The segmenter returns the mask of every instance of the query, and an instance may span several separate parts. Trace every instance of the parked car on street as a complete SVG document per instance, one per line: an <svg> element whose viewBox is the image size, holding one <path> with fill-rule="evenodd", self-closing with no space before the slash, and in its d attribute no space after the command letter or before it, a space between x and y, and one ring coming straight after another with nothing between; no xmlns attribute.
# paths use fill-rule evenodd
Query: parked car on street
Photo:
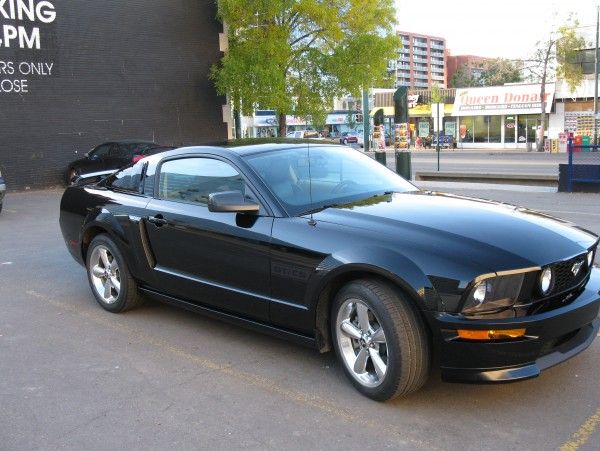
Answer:
<svg viewBox="0 0 600 451"><path fill-rule="evenodd" d="M434 361L445 380L488 383L514 381L538 376L542 370L577 355L592 343L600 326L600 269L592 267L599 237L575 225L534 211L501 203L421 190L364 154L336 145L267 144L241 147L190 147L150 155L94 184L67 187L60 205L60 225L66 246L74 258L86 268L91 291L101 307L116 314L139 305L144 296L316 347L323 353L333 348L348 379L363 394L379 402L415 391L426 382Z"/></svg>
<svg viewBox="0 0 600 451"><path fill-rule="evenodd" d="M358 143L358 137L356 132L344 132L340 134L339 139L340 144L342 144L346 145L352 143Z"/></svg>
<svg viewBox="0 0 600 451"><path fill-rule="evenodd" d="M173 147L167 147L153 142L133 140L123 140L103 143L97 146L85 154L84 157L70 163L66 172L66 181L68 185L78 176L82 174L103 171L113 172L122 167L153 152L164 150L173 149Z"/></svg>
<svg viewBox="0 0 600 451"><path fill-rule="evenodd" d="M0 170L0 213L2 210L3 206L3 202L6 190L6 186L4 178L3 179L2 174Z"/></svg>

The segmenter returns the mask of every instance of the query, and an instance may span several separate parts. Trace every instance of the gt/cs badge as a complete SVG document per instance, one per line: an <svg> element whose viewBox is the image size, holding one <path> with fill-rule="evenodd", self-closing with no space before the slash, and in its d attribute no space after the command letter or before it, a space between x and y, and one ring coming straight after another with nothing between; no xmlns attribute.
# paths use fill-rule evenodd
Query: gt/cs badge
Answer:
<svg viewBox="0 0 600 451"><path fill-rule="evenodd" d="M574 263L571 269L571 271L575 277L578 275L582 265L583 265L583 261L578 262Z"/></svg>

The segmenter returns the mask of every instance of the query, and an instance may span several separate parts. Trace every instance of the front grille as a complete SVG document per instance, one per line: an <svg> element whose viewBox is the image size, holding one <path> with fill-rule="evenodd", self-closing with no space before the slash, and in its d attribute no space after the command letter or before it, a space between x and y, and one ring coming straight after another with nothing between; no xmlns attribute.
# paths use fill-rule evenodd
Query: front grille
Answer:
<svg viewBox="0 0 600 451"><path fill-rule="evenodd" d="M586 259L585 255L573 258L569 260L553 264L551 267L553 271L554 280L554 284L550 295L558 294L575 287L588 275L590 268L587 267ZM573 269L575 265L580 265L579 270L575 275Z"/></svg>

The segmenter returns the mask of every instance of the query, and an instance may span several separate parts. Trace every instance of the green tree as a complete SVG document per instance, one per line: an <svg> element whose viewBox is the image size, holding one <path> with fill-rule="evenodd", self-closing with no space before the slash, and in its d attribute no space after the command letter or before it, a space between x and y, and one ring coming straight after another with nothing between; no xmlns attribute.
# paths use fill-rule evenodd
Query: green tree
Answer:
<svg viewBox="0 0 600 451"><path fill-rule="evenodd" d="M480 86L498 86L507 83L514 83L523 81L522 69L522 63L512 61L505 59L499 58L486 61L483 66L483 70L479 76Z"/></svg>
<svg viewBox="0 0 600 451"><path fill-rule="evenodd" d="M569 18L565 24L558 28L557 32L551 32L548 39L537 43L532 57L526 61L525 69L529 71L533 80L541 84L540 92L541 106L541 136L543 137L546 126L546 95L545 86L547 82L559 79L565 80L572 91L581 83L583 77L581 66L569 63L575 59L577 52L585 46L585 40L577 33L578 21ZM543 151L543 140L539 139L536 151Z"/></svg>
<svg viewBox="0 0 600 451"><path fill-rule="evenodd" d="M451 86L454 88L460 88L475 87L480 86L479 81L476 77L474 77L471 70L467 64L463 64L453 75L451 81Z"/></svg>
<svg viewBox="0 0 600 451"><path fill-rule="evenodd" d="M499 58L497 59L490 59L481 64L476 75L474 69L465 64L454 73L451 82L451 86L455 88L460 88L490 86L498 86L507 83L513 83L523 81L522 70L522 63Z"/></svg>
<svg viewBox="0 0 600 451"><path fill-rule="evenodd" d="M361 87L383 83L387 74L387 55L396 54L401 42L394 32L395 12L393 0L233 0L217 0L218 15L228 29L229 50L219 64L213 67L211 75L220 94L228 95L235 109L247 114L258 108L274 109L278 112L280 135L286 136L286 113L302 117L322 117L331 107L334 97L349 94L358 96Z"/></svg>
<svg viewBox="0 0 600 451"><path fill-rule="evenodd" d="M440 103L444 103L444 95L439 85L440 84L436 84L432 86L431 91L431 103L433 104Z"/></svg>

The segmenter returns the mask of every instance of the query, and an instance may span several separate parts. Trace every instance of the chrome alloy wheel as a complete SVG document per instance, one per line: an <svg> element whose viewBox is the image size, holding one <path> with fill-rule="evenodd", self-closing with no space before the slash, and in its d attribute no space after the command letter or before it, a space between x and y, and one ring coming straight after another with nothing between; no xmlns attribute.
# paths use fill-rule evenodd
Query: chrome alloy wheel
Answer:
<svg viewBox="0 0 600 451"><path fill-rule="evenodd" d="M89 269L93 287L101 299L107 304L112 304L116 302L119 296L121 283L120 272L117 261L108 248L102 245L100 245L94 248L89 261Z"/></svg>
<svg viewBox="0 0 600 451"><path fill-rule="evenodd" d="M363 385L369 387L376 387L381 384L385 377L387 369L388 359L386 340L384 330L374 312L363 301L356 299L347 299L338 311L336 322L338 330L336 335L342 359L352 376Z"/></svg>

